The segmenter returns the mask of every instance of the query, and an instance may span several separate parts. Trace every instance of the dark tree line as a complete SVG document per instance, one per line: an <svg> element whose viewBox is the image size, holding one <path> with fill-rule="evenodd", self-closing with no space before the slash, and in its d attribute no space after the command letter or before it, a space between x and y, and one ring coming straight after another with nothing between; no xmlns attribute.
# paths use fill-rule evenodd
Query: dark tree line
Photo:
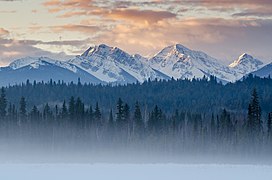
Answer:
<svg viewBox="0 0 272 180"><path fill-rule="evenodd" d="M185 112L190 108L190 112L211 114L214 113L218 114L225 109L230 112L246 116L248 105L248 101L253 88L257 89L262 110L265 114L270 112L272 108L272 79L268 78L261 79L257 77L249 76L241 81L233 83L229 83L225 85L217 82L216 78L212 78L209 82L206 77L202 79L184 80L154 81L148 81L141 84L138 83L119 86L105 85L97 85L76 83L64 83L60 81L56 82L52 81L48 82L27 82L13 86L5 87L6 95L9 100L12 104L18 104L21 97L26 97L29 111L35 105L40 108L45 105L46 102L60 106L65 99L68 104L70 96L79 97L86 104L94 104L98 101L101 106L101 110L108 113L116 105L116 101L120 96L132 108L137 100L142 108L149 112L153 109L155 104L159 107L163 107L163 111L169 116L174 109Z"/></svg>
<svg viewBox="0 0 272 180"><path fill-rule="evenodd" d="M70 148L86 148L90 150L99 148L104 149L130 149L160 151L167 153L181 154L186 153L242 153L270 153L272 149L272 113L264 114L261 110L259 97L256 89L253 90L249 103L246 117L236 114L225 109L218 113L196 113L189 110L185 111L172 109L172 113L166 113L164 108L154 104L153 106L148 108L137 101L131 107L121 98L117 99L116 103L110 110L105 112L98 102L94 103L94 106L85 104L80 97L70 96L68 103L64 100L61 104L57 103L46 103L42 106L38 106L34 105L29 109L27 98L21 97L18 104L11 104L6 97L6 93L4 88L2 88L0 98L0 139L6 139L18 141L26 141L33 144L38 143L45 147L49 147L53 150L59 150L65 147Z"/></svg>

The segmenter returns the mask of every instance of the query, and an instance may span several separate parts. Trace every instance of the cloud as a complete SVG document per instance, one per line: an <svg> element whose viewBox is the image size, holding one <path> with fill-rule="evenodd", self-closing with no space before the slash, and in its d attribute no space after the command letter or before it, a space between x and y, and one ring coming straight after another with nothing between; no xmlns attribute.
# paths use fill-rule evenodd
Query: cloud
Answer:
<svg viewBox="0 0 272 180"><path fill-rule="evenodd" d="M91 7L92 0L67 0L63 1L59 0L48 0L43 3L43 5L49 7L49 8L54 7L59 7L63 9L72 8L85 8L83 7L88 8L90 5Z"/></svg>
<svg viewBox="0 0 272 180"><path fill-rule="evenodd" d="M0 28L0 37L3 37L9 35L9 31L3 28Z"/></svg>
<svg viewBox="0 0 272 180"><path fill-rule="evenodd" d="M259 1L253 0L220 0L177 0L174 2L179 3L196 4L208 6L221 6L238 5L259 5L272 5L272 4L271 0L257 0Z"/></svg>
<svg viewBox="0 0 272 180"><path fill-rule="evenodd" d="M56 26L51 26L50 28L52 31L57 33L58 32L69 31L80 32L88 35L93 34L99 31L100 30L102 29L96 26L80 25L66 24L68 25Z"/></svg>
<svg viewBox="0 0 272 180"><path fill-rule="evenodd" d="M186 19L178 21L174 19L165 20L147 27L140 27L136 24L125 25L121 24L109 31L93 39L93 43L99 44L100 43L106 43L112 46L117 46L131 53L139 53L145 55L153 55L163 48L176 43L180 43L197 50L202 50L213 56L223 60L228 61L228 63L236 58L245 51L262 58L272 58L270 53L272 50L271 44L272 38L269 33L272 29L272 21L252 20L247 19L243 21L231 19L210 18L208 19Z"/></svg>
<svg viewBox="0 0 272 180"><path fill-rule="evenodd" d="M256 17L270 17L272 16L272 12L271 9L272 7L261 7L262 8L248 9L244 10L238 13L234 13L233 16L236 17L246 17L250 16L253 17L251 16Z"/></svg>
<svg viewBox="0 0 272 180"><path fill-rule="evenodd" d="M4 10L0 11L0 13L16 13L18 11L12 10Z"/></svg>
<svg viewBox="0 0 272 180"><path fill-rule="evenodd" d="M128 9L122 9L120 10L113 10L108 13L107 16L114 19L121 19L125 20L134 21L146 22L150 24L155 23L164 19L175 18L176 16L176 14L166 11L162 11L146 10Z"/></svg>
<svg viewBox="0 0 272 180"><path fill-rule="evenodd" d="M66 45L75 46L80 46L86 42L84 41L55 41L47 42L31 40L20 40L8 39L0 38L0 50L1 54L0 59L0 65L3 66L18 58L30 56L35 57L44 56L59 59L67 59L71 57L72 56L69 56L63 52L55 53L34 46L41 45L62 46Z"/></svg>
<svg viewBox="0 0 272 180"><path fill-rule="evenodd" d="M167 1L161 0L118 0L114 1L108 0L45 0L42 4L50 13L52 25L44 25L42 19L34 26L30 27L26 27L26 31L22 30L17 34L24 33L23 35L15 35L18 40L23 38L30 39L32 37L24 34L35 34L33 37L40 37L43 41L28 40L24 41L17 40L13 40L9 43L4 43L11 34L14 36L16 29L13 33L4 32L4 29L0 30L0 38L2 40L0 52L5 52L5 58L10 57L9 59L30 54L38 54L47 53L52 50L61 52L65 49L67 54L69 52L81 54L85 49L89 45L104 43L114 46L118 46L131 53L139 53L145 55L159 51L163 47L176 43L181 43L193 49L199 49L207 52L216 57L224 59L237 56L244 51L250 52L254 55L267 57L271 57L271 48L272 37L269 36L272 29L270 17L272 5L271 0L189 0L171 0ZM82 40L56 41L47 41L46 38L52 37L57 40L59 35L69 39L77 38ZM8 48L12 45L23 50L14 49L10 52ZM37 8L36 16L38 16L43 10ZM24 50L23 45L27 47Z"/></svg>
<svg viewBox="0 0 272 180"><path fill-rule="evenodd" d="M204 11L207 12L207 10L213 11L217 11L219 13L229 12L233 12L234 16L238 17L239 16L251 16L266 17L271 15L272 14L268 12L270 11L271 12L272 5L272 1L270 0L257 0L259 1L253 0L202 0L187 0L183 1L181 0L177 0L176 3L180 3L179 2L184 4L193 6L195 10L197 6L200 7L205 8Z"/></svg>

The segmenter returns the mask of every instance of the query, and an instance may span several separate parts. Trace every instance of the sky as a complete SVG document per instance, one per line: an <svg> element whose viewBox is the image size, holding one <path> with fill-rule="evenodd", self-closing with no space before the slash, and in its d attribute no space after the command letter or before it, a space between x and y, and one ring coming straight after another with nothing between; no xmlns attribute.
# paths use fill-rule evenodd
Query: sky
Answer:
<svg viewBox="0 0 272 180"><path fill-rule="evenodd" d="M91 46L102 44L106 44L110 46L116 46L132 54L140 54L147 57L153 55L167 46L179 43L195 50L201 50L227 64L238 58L242 53L248 53L262 60L267 63L272 62L272 0L149 0L59 0L0 0L0 65L5 66L15 59L28 56L45 56L60 59L66 59L82 53Z"/></svg>

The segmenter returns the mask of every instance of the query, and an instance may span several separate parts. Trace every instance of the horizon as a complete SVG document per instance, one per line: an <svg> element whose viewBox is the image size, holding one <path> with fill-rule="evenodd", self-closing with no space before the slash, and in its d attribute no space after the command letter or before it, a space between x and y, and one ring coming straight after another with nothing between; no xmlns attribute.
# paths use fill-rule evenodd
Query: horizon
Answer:
<svg viewBox="0 0 272 180"><path fill-rule="evenodd" d="M64 1L58 0L40 0L36 1L24 0L0 0L0 66L4 66L16 59L29 56L34 57L43 56L52 58L63 59L81 54L92 45L106 44L112 47L117 47L131 54L139 54L146 57L157 53L165 47L175 44L181 44L193 50L202 51L219 60L224 64L229 64L238 58L241 54L246 53L266 63L271 62L272 40L270 33L272 29L272 2L268 0L255 1L251 0L243 0L239 2L220 0L216 2L211 0L205 1L186 0L170 1L165 2L160 0L123 1L71 0Z"/></svg>

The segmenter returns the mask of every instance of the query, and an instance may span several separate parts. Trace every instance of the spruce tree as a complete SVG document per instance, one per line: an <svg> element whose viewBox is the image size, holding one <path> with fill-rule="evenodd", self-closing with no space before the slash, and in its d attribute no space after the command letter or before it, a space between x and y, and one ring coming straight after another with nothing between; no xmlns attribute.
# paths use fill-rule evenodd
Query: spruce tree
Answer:
<svg viewBox="0 0 272 180"><path fill-rule="evenodd" d="M110 111L108 124L109 124L110 127L113 127L114 122L113 119L113 115L112 108Z"/></svg>
<svg viewBox="0 0 272 180"><path fill-rule="evenodd" d="M124 117L123 109L124 110L123 102L121 98L119 98L117 104L116 120L117 124L120 125L121 125Z"/></svg>
<svg viewBox="0 0 272 180"><path fill-rule="evenodd" d="M91 128L91 127L94 122L94 112L92 106L90 105L88 114L89 116L87 119L87 123L86 124L87 128Z"/></svg>
<svg viewBox="0 0 272 180"><path fill-rule="evenodd" d="M0 103L0 120L5 118L6 116L7 101L4 87L1 88Z"/></svg>
<svg viewBox="0 0 272 180"><path fill-rule="evenodd" d="M20 114L20 120L19 124L24 123L26 121L27 115L26 105L26 101L24 97L21 97L20 104L19 112Z"/></svg>
<svg viewBox="0 0 272 180"><path fill-rule="evenodd" d="M214 114L212 114L211 122L210 125L210 129L211 139L214 139L215 137L216 128Z"/></svg>
<svg viewBox="0 0 272 180"><path fill-rule="evenodd" d="M65 100L62 105L61 116L62 119L66 119L68 116L68 112Z"/></svg>
<svg viewBox="0 0 272 180"><path fill-rule="evenodd" d="M30 123L33 124L38 122L39 120L39 112L37 106L34 105L30 113Z"/></svg>
<svg viewBox="0 0 272 180"><path fill-rule="evenodd" d="M252 141L259 140L261 133L262 128L261 125L261 108L260 108L258 95L256 89L254 88L251 99L251 101L248 107L248 114L247 129L248 133L252 140Z"/></svg>
<svg viewBox="0 0 272 180"><path fill-rule="evenodd" d="M269 140L272 138L271 134L272 136L272 128L271 130L272 126L272 113L269 113L268 115L267 126L267 130L268 138Z"/></svg>
<svg viewBox="0 0 272 180"><path fill-rule="evenodd" d="M126 122L128 122L130 118L130 107L127 105L129 104L125 104L123 110L123 120Z"/></svg>
<svg viewBox="0 0 272 180"><path fill-rule="evenodd" d="M96 121L100 121L101 119L101 112L97 101L94 114L94 117Z"/></svg>
<svg viewBox="0 0 272 180"><path fill-rule="evenodd" d="M133 118L135 125L136 131L139 132L143 127L143 122L140 106L138 100L135 104L134 116Z"/></svg>
<svg viewBox="0 0 272 180"><path fill-rule="evenodd" d="M46 104L43 111L43 119L44 119L46 123L51 123L51 122L53 118L53 114L48 103L46 103Z"/></svg>
<svg viewBox="0 0 272 180"><path fill-rule="evenodd" d="M69 105L69 110L68 108L70 120L73 120L75 117L75 100L73 96L70 98Z"/></svg>
<svg viewBox="0 0 272 180"><path fill-rule="evenodd" d="M111 141L113 139L112 136L114 136L114 129L115 131L114 122L113 115L112 108L110 111L108 123L108 131L107 129L108 135Z"/></svg>

